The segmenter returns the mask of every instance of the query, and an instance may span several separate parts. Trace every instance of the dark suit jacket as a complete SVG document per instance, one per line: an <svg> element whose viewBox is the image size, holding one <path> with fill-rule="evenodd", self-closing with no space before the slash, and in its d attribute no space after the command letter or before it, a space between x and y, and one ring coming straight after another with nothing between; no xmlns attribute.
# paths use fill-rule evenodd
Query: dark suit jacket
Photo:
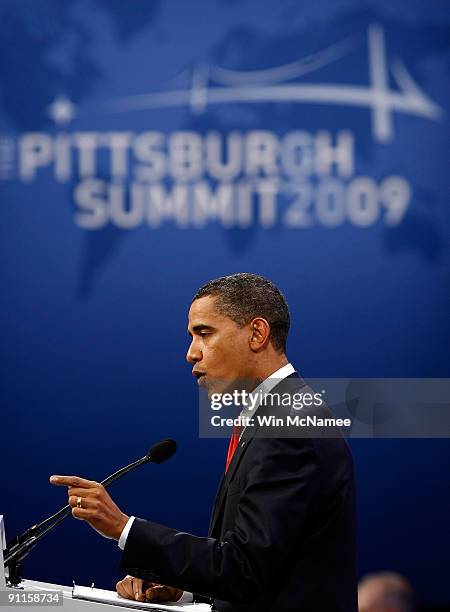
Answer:
<svg viewBox="0 0 450 612"><path fill-rule="evenodd" d="M219 486L211 518L208 537L199 537L148 521L136 518L128 536L120 567L129 574L194 592L213 599L215 607L221 612L356 612L355 490L352 457L346 442L340 437L269 438L258 435L258 426L246 428L229 467ZM304 392L309 389L295 372L272 390L282 393L288 382L290 393L294 382L297 391ZM327 407L322 407L320 416L332 416Z"/></svg>

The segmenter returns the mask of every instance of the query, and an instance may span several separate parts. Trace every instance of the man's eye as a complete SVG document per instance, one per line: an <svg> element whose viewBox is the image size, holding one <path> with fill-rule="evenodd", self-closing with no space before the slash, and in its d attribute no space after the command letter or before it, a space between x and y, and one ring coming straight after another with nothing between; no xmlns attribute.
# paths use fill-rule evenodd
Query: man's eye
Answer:
<svg viewBox="0 0 450 612"><path fill-rule="evenodd" d="M210 334L211 333L207 331L204 331L200 332L201 337L202 336L206 336Z"/></svg>

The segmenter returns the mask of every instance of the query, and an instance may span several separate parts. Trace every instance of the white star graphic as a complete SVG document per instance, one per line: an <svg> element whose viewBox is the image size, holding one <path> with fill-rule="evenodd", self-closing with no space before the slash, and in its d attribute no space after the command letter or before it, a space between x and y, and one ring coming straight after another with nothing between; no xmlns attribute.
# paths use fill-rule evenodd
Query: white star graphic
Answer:
<svg viewBox="0 0 450 612"><path fill-rule="evenodd" d="M67 97L63 96L57 96L50 106L48 106L47 111L48 116L58 125L62 125L70 123L76 115L76 107Z"/></svg>

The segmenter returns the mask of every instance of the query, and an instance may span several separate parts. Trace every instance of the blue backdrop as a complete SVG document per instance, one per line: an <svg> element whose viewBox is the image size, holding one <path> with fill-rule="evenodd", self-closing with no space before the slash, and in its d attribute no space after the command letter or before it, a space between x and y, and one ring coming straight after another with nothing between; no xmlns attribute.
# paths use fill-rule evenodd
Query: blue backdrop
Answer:
<svg viewBox="0 0 450 612"><path fill-rule="evenodd" d="M99 481L117 467L143 454L150 444L166 436L178 439L179 453L166 465L145 467L113 486L112 494L125 511L200 534L206 533L211 502L224 461L227 441L198 439L196 386L185 361L187 310L193 292L208 279L237 271L254 271L273 279L286 294L294 320L287 354L306 377L447 377L450 364L450 217L448 211L450 10L442 2L329 0L318 3L291 1L242 1L0 0L0 66L1 312L2 478L0 511L6 515L9 538L65 503L64 492L47 484L50 473L76 473ZM446 440L354 440L359 506L359 573L385 569L398 570L410 578L425 602L450 602L447 574L450 442ZM82 524L70 519L35 550L25 564L27 578L110 587L117 578L118 549Z"/></svg>

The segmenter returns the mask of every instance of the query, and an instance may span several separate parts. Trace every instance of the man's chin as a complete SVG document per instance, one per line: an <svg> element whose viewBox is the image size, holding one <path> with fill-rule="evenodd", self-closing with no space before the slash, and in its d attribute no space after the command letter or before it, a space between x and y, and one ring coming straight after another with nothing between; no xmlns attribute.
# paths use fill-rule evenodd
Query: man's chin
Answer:
<svg viewBox="0 0 450 612"><path fill-rule="evenodd" d="M209 401L211 400L213 395L218 394L222 395L227 393L232 394L236 390L241 390L248 385L242 385L243 381L237 380L231 380L215 379L205 376L200 382L199 384L207 393Z"/></svg>
<svg viewBox="0 0 450 612"><path fill-rule="evenodd" d="M211 401L213 395L218 394L222 394L227 391L225 391L228 385L224 385L223 382L212 378L205 375L199 381L199 386L203 392L206 392L209 401Z"/></svg>

